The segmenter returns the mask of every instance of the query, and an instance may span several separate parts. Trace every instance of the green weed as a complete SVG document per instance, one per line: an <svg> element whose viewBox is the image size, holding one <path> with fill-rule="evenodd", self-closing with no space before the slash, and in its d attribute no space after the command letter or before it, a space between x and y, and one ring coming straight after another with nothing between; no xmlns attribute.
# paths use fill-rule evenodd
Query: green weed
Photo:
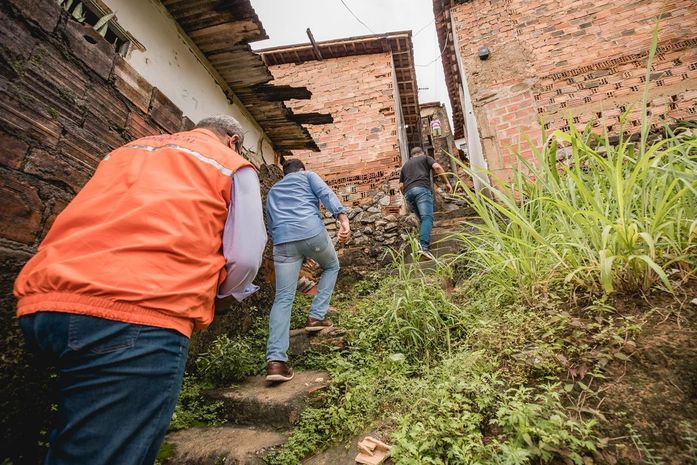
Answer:
<svg viewBox="0 0 697 465"><path fill-rule="evenodd" d="M197 426L214 426L222 423L221 417L222 402L218 401L210 401L203 396L204 391L213 387L191 376L186 376L184 379L178 402L169 427L172 431Z"/></svg>
<svg viewBox="0 0 697 465"><path fill-rule="evenodd" d="M244 338L232 338L226 335L220 335L214 341L208 351L199 355L195 362L197 370L201 377L214 384L221 385L235 381L242 381L248 376L257 373L264 364L264 353L258 349L259 343L257 339L248 337Z"/></svg>

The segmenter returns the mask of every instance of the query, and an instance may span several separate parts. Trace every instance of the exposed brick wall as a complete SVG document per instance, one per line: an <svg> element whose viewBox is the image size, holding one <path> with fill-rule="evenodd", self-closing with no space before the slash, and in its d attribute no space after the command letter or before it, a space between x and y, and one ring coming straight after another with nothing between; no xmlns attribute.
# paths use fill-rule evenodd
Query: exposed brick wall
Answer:
<svg viewBox="0 0 697 465"><path fill-rule="evenodd" d="M391 55L384 53L312 61L299 64L285 64L270 67L275 83L307 87L313 94L311 100L293 100L288 105L297 113L317 112L331 113L335 121L330 125L309 126L309 130L322 152L294 151L293 155L303 160L309 170L317 171L337 193L346 206L370 203L375 194L387 183L394 192L397 188L401 159L398 142ZM390 205L396 205L399 201L398 196L392 195Z"/></svg>
<svg viewBox="0 0 697 465"><path fill-rule="evenodd" d="M641 100L646 62L656 18L662 16L659 44L650 79L651 111L655 117L697 119L697 5L696 0L567 0L542 0L534 2L523 0L473 0L451 8L462 60L472 96L483 145L490 169L502 176L506 176L512 163L511 151L519 149L527 159L532 155L525 138L540 139L540 118L548 131L566 127L569 114L577 125L593 124L596 131L606 129L613 133L619 132L619 114ZM640 124L640 107L635 105L628 118L625 131L636 132ZM485 61L478 60L477 51L483 44L491 49L491 57Z"/></svg>
<svg viewBox="0 0 697 465"><path fill-rule="evenodd" d="M467 177L461 167L452 158L460 159L459 151L455 145L454 137L452 133L446 107L442 104L438 106L421 106L421 122L422 140L428 145L432 146L432 154L434 158L446 171L454 174L450 179L453 184L456 182L456 176L465 181ZM437 137L433 135L430 125L430 120L439 119L441 128L441 135Z"/></svg>

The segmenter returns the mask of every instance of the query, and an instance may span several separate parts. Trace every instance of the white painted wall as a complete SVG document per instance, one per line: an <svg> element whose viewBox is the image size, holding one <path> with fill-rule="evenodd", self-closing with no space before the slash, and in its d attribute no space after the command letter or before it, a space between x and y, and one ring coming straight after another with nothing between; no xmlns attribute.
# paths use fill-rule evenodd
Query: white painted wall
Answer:
<svg viewBox="0 0 697 465"><path fill-rule="evenodd" d="M463 65L463 61L460 55L460 50L454 22L454 17L451 16L451 33L455 52L462 85L458 89L465 122L464 132L466 136L468 149L467 150L471 168L474 173L473 181L476 193L489 190L491 186L488 171L488 164L483 152L480 136L470 93L468 88L467 77Z"/></svg>
<svg viewBox="0 0 697 465"><path fill-rule="evenodd" d="M224 92L193 51L174 20L158 0L103 0L115 14L120 25L145 46L146 52L135 50L126 59L149 83L158 88L192 120L196 122L205 117L216 114L227 114L237 118L245 131L244 146L257 153L260 158L254 163L274 163L274 151L268 138L256 122L242 106L230 104Z"/></svg>

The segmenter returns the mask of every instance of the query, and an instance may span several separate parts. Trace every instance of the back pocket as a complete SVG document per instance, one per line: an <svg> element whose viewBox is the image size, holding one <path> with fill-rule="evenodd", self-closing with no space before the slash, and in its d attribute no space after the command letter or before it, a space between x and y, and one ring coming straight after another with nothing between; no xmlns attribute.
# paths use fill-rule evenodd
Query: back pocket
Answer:
<svg viewBox="0 0 697 465"><path fill-rule="evenodd" d="M71 315L69 325L69 332L68 345L73 350L101 354L109 353L134 347L141 331L142 326L83 315Z"/></svg>

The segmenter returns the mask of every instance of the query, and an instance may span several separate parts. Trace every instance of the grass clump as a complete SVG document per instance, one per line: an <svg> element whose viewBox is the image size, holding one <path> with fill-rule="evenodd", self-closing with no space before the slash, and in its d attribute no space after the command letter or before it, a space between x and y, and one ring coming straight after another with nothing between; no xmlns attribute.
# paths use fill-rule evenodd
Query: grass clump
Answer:
<svg viewBox="0 0 697 465"><path fill-rule="evenodd" d="M465 198L475 209L481 222L470 224L479 234L457 236L467 247L463 258L470 276L479 275L483 285L496 286L523 294L529 301L546 288L567 285L595 293L647 291L659 283L668 291L673 289L668 275L674 271L689 273L695 269L695 236L697 225L697 139L687 131L674 133L644 149L621 137L617 143L610 143L607 135L601 143L595 134L572 127L568 133L555 132L537 154L537 162L531 163L521 159L510 188L491 188L489 197L476 195L465 187Z"/></svg>

